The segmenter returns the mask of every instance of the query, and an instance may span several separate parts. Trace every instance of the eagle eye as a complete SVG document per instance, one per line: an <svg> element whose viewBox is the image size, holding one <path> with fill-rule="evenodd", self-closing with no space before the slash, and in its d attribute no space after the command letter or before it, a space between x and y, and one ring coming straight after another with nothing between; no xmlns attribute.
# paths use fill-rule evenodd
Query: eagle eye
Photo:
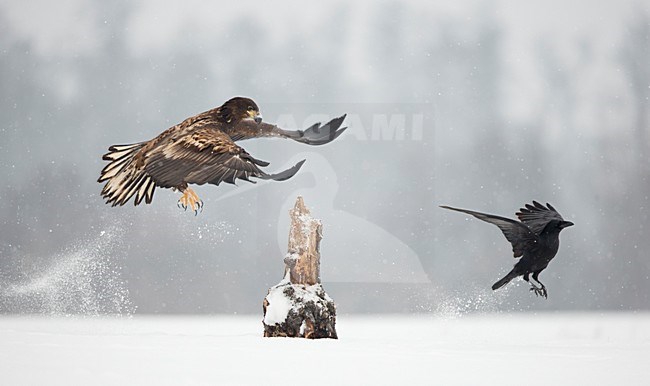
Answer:
<svg viewBox="0 0 650 386"><path fill-rule="evenodd" d="M247 110L250 111L254 111L254 108L252 106L248 106Z"/></svg>

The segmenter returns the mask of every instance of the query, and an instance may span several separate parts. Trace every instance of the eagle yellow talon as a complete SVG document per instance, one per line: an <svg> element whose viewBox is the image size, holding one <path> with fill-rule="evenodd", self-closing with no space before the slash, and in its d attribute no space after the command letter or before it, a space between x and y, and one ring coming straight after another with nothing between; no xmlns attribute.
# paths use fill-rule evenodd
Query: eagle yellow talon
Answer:
<svg viewBox="0 0 650 386"><path fill-rule="evenodd" d="M183 192L183 194L178 201L178 206L186 210L187 210L188 206L196 215L200 208L201 210L203 206L203 202L193 190L187 187Z"/></svg>

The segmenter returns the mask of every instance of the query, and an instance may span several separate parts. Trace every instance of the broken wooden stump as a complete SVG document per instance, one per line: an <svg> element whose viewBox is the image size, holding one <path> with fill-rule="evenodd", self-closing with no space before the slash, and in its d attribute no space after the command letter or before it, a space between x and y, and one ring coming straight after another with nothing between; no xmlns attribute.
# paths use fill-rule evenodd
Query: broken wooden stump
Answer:
<svg viewBox="0 0 650 386"><path fill-rule="evenodd" d="M276 285L270 288L263 302L264 317L263 321L265 337L301 337L310 339L327 338L337 339L337 334L335 329L336 315L335 303L322 288L320 278L320 242L322 238L322 225L320 220L314 219L305 205L302 197L298 195L294 208L290 210L291 224L289 234L288 251L284 261L285 265L284 278Z"/></svg>

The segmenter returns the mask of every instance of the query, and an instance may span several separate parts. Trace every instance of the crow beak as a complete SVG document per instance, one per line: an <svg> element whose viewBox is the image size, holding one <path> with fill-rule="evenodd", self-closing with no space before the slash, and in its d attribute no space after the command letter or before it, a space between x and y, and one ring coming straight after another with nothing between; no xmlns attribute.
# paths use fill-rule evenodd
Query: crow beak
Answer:
<svg viewBox="0 0 650 386"><path fill-rule="evenodd" d="M560 228L563 229L567 227L573 226L575 224L569 221L564 221L564 222L560 224Z"/></svg>

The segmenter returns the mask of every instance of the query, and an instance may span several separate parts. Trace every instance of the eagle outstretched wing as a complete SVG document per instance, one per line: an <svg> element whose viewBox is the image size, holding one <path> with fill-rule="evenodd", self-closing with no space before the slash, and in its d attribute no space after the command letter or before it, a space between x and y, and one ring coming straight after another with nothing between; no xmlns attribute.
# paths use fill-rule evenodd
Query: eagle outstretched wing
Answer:
<svg viewBox="0 0 650 386"><path fill-rule="evenodd" d="M526 204L524 208L520 208L516 215L520 221L528 226L535 234L539 235L550 221L555 220L564 221L561 215L556 211L554 207L547 203L546 207L538 202L533 200L533 204Z"/></svg>
<svg viewBox="0 0 650 386"><path fill-rule="evenodd" d="M270 164L254 158L241 147L235 144L228 135L207 125L176 140L172 140L162 143L147 154L145 165L146 172L155 182L157 186L168 188L189 184L211 184L218 185L222 182L235 184L237 179L253 182L249 178L271 179L279 181L285 180L293 176L303 164L304 160L284 171L276 174L268 174L259 168Z"/></svg>
<svg viewBox="0 0 650 386"><path fill-rule="evenodd" d="M230 130L226 129L226 133L231 137L233 141L237 141L251 138L266 137L279 137L288 138L306 144L314 146L323 145L329 143L341 135L348 127L340 128L347 114L345 114L337 118L331 120L325 124L319 122L314 124L305 130L286 130L281 128L276 125L263 122L258 123L252 120L243 120Z"/></svg>
<svg viewBox="0 0 650 386"><path fill-rule="evenodd" d="M346 113L343 116L333 119L324 125L319 122L314 124L304 131L293 132L297 134L289 134L289 138L293 139L298 142L304 143L310 145L321 145L326 144L332 141L342 134L348 127L340 128L340 127L346 116Z"/></svg>
<svg viewBox="0 0 650 386"><path fill-rule="evenodd" d="M539 237L526 225L518 221L495 215L478 212L446 206L440 206L443 208L469 214L479 219L495 225L500 229L506 238L511 244L513 248L514 258L521 257L526 249L533 244L539 242Z"/></svg>

